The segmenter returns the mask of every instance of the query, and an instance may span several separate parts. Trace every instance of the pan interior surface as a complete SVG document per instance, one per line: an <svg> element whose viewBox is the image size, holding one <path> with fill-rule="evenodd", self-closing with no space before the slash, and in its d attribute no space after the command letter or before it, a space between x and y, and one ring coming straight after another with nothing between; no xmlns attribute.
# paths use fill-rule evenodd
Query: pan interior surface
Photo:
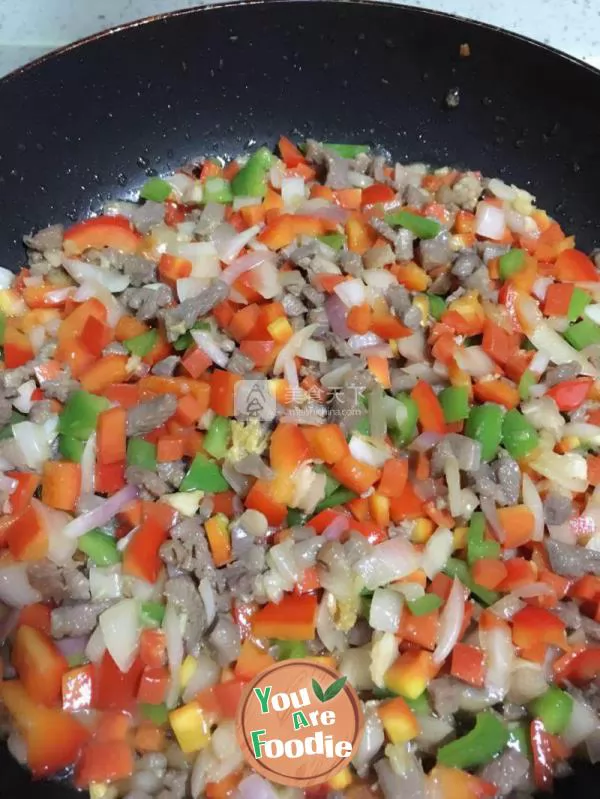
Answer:
<svg viewBox="0 0 600 799"><path fill-rule="evenodd" d="M0 206L0 265L17 270L23 263L22 235L53 222L69 222L98 210L107 198L131 198L148 176L169 172L196 155L220 154L234 155L258 144L274 145L279 135L370 144L387 150L398 160L468 167L532 190L540 203L576 236L581 250L600 245L598 202L600 119L600 73L542 46L476 23L410 8L371 3L303 2L268 2L210 7L159 18L98 37L49 57L0 81ZM32 783L3 746L0 757L3 773L0 796L33 799L61 799L77 795L59 783ZM557 784L555 796L566 796L577 789L593 795L597 769L577 766L574 778ZM458 88L460 103L449 109L445 97ZM459 48L468 43L472 55L461 58Z"/></svg>

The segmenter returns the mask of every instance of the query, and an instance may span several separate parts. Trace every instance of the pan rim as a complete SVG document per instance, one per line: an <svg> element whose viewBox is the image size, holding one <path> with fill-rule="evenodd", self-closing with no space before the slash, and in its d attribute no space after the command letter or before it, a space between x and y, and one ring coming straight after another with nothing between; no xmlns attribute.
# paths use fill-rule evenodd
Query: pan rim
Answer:
<svg viewBox="0 0 600 799"><path fill-rule="evenodd" d="M117 25L81 38L52 50L25 64L9 72L0 78L0 88L50 62L56 61L72 52L82 50L89 44L121 34L137 28L179 17L191 16L239 7L274 6L296 4L334 6L347 5L382 8L395 8L398 14L411 13L463 23L470 27L499 34L506 39L520 42L531 46L576 68L582 69L591 75L600 78L600 69L586 62L547 44L496 25L483 22L459 15L411 5L398 5L389 0L221 0L214 3L150 15L121 25Z"/></svg>

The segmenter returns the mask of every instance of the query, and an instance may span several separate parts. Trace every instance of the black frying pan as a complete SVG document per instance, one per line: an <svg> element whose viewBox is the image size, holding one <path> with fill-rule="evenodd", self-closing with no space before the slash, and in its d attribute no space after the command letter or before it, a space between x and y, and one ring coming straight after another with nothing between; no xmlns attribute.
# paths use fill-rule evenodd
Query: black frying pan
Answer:
<svg viewBox="0 0 600 799"><path fill-rule="evenodd" d="M204 8L161 17L86 40L17 71L0 82L0 264L15 268L22 262L21 235L53 221L67 221L96 210L105 198L128 196L148 175L173 169L194 154L239 153L250 142L274 144L280 132L298 138L309 134L325 140L375 144L387 148L396 158L468 166L535 190L540 203L576 234L582 249L600 244L599 184L600 178L600 73L541 45L493 28L436 13L375 3L289 2L247 3ZM32 784L3 748L0 752L0 797L37 799L67 799L67 789L56 784ZM588 767L578 768L574 778L557 786L557 797L577 791L595 797L599 773ZM451 111L444 102L448 91L456 86L460 91L460 105ZM460 43L470 44L471 57L459 58Z"/></svg>

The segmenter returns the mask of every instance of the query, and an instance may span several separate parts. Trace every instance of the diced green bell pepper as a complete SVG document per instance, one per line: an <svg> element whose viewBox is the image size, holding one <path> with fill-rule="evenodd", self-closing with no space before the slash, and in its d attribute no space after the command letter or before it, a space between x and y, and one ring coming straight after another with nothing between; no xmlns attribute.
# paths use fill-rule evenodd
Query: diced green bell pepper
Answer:
<svg viewBox="0 0 600 799"><path fill-rule="evenodd" d="M273 162L273 157L270 151L264 146L251 155L246 163L234 177L231 182L231 188L234 196L255 197L264 197L267 186L267 178L269 170Z"/></svg>
<svg viewBox="0 0 600 799"><path fill-rule="evenodd" d="M211 461L202 454L197 454L191 464L189 469L178 490L182 492L201 490L214 493L219 493L229 490L229 485L223 476L220 468L215 462Z"/></svg>
<svg viewBox="0 0 600 799"><path fill-rule="evenodd" d="M469 397L469 392L467 386L451 386L442 390L438 396L443 412L446 423L452 423L464 420L468 417L470 412Z"/></svg>
<svg viewBox="0 0 600 799"><path fill-rule="evenodd" d="M513 275L521 270L525 264L525 254L524 250L518 249L513 249L508 252L499 258L499 274L501 279L505 281Z"/></svg>
<svg viewBox="0 0 600 799"><path fill-rule="evenodd" d="M295 640L274 640L272 643L277 646L278 654L278 660L280 661L294 659L301 659L307 657L308 651L305 641Z"/></svg>
<svg viewBox="0 0 600 799"><path fill-rule="evenodd" d="M335 152L340 156L347 159L353 159L359 154L368 152L370 148L368 145L359 145L343 143L324 143L324 147Z"/></svg>
<svg viewBox="0 0 600 799"><path fill-rule="evenodd" d="M509 733L505 724L501 722L495 714L490 711L484 711L477 714L475 726L469 733L443 746L438 750L437 757L438 762L446 766L462 769L472 768L484 765L490 761L506 747L509 739Z"/></svg>
<svg viewBox="0 0 600 799"><path fill-rule="evenodd" d="M330 495L319 502L315 509L315 515L323 510L345 504L358 496L356 493L344 487L340 487Z"/></svg>
<svg viewBox="0 0 600 799"><path fill-rule="evenodd" d="M399 211L391 213L385 215L384 219L387 224L394 226L400 226L412 232L418 239L431 239L438 235L442 229L441 225L438 221L426 218L408 211Z"/></svg>
<svg viewBox="0 0 600 799"><path fill-rule="evenodd" d="M229 181L219 177L211 177L206 179L203 185L203 199L204 203L210 203L227 204L233 202L233 192Z"/></svg>
<svg viewBox="0 0 600 799"><path fill-rule="evenodd" d="M169 712L165 704L160 704L156 705L145 703L140 703L139 707L142 717L156 725L160 726L167 723L169 715Z"/></svg>
<svg viewBox="0 0 600 799"><path fill-rule="evenodd" d="M418 715L430 715L431 711L428 691L424 691L421 695L414 699L405 698L404 700L411 710Z"/></svg>
<svg viewBox="0 0 600 799"><path fill-rule="evenodd" d="M169 197L172 191L171 185L164 180L158 177L152 177L146 181L140 190L139 197L154 202L162 203Z"/></svg>
<svg viewBox="0 0 600 799"><path fill-rule="evenodd" d="M146 601L141 604L140 618L143 626L151 628L157 628L162 625L165 613L165 605L159 602L153 601Z"/></svg>
<svg viewBox="0 0 600 799"><path fill-rule="evenodd" d="M504 414L504 408L494 403L486 403L471 408L465 427L465 435L481 443L481 457L484 462L491 461L496 454L502 438L502 425Z"/></svg>
<svg viewBox="0 0 600 799"><path fill-rule="evenodd" d="M498 542L489 540L484 540L485 530L485 518L482 512L475 512L471 518L467 534L467 560L470 566L476 561L485 558L498 558L500 554L500 546Z"/></svg>
<svg viewBox="0 0 600 799"><path fill-rule="evenodd" d="M228 449L231 435L231 423L228 418L216 415L213 419L206 434L203 445L204 450L217 459L221 459L225 457Z"/></svg>
<svg viewBox="0 0 600 799"><path fill-rule="evenodd" d="M560 735L569 723L573 709L573 698L566 692L555 686L551 686L544 694L536 698L530 705L530 710L534 716L538 717L542 721L547 732L556 735Z"/></svg>
<svg viewBox="0 0 600 799"><path fill-rule="evenodd" d="M485 588L474 582L467 565L463 560L451 557L448 560L443 570L446 575L454 579L456 577L476 596L480 599L482 603L489 606L495 602L500 598L500 594L494 591Z"/></svg>
<svg viewBox="0 0 600 799"><path fill-rule="evenodd" d="M575 286L572 293L567 313L567 318L569 322L574 322L582 316L584 315L585 308L591 301L591 295L579 287Z"/></svg>
<svg viewBox="0 0 600 799"><path fill-rule="evenodd" d="M13 431L12 426L26 420L26 416L17 411L13 410L11 414L10 418L8 422L0 431L0 441L9 439L13 437Z"/></svg>
<svg viewBox="0 0 600 799"><path fill-rule="evenodd" d="M96 566L103 567L113 565L121 561L121 554L117 548L116 541L113 537L96 529L94 529L80 536L77 542L79 550L85 553L88 557Z"/></svg>
<svg viewBox="0 0 600 799"><path fill-rule="evenodd" d="M287 527L297 526L302 525L306 522L307 516L304 512L298 509L294 508L289 508L287 513L286 524Z"/></svg>
<svg viewBox="0 0 600 799"><path fill-rule="evenodd" d="M157 330L153 329L123 341L123 343L127 350L133 355L143 358L151 352L156 343L158 335Z"/></svg>
<svg viewBox="0 0 600 799"><path fill-rule="evenodd" d="M510 410L505 414L502 425L502 436L503 444L506 449L513 458L519 459L527 455L535 449L539 442L539 434L533 426L521 412L515 408Z"/></svg>
<svg viewBox="0 0 600 799"><path fill-rule="evenodd" d="M439 321L446 310L446 304L442 297L436 294L426 293L429 303L429 311L431 316L437 321Z"/></svg>
<svg viewBox="0 0 600 799"><path fill-rule="evenodd" d="M80 463L85 447L85 442L72 436L59 435L58 439L59 445L59 450L64 459L77 463Z"/></svg>
<svg viewBox="0 0 600 799"><path fill-rule="evenodd" d="M354 427L354 432L355 432L361 435L368 436L370 435L370 424L369 420L366 415L365 417L361 418Z"/></svg>
<svg viewBox="0 0 600 799"><path fill-rule="evenodd" d="M590 345L600 343L600 326L596 324L589 318L584 319L569 326L563 335L566 340L577 350L581 350Z"/></svg>
<svg viewBox="0 0 600 799"><path fill-rule="evenodd" d="M395 399L403 404L406 411L406 416L403 422L394 430L392 430L392 437L396 446L403 446L409 442L415 437L417 429L418 412L418 408L414 400L407 394L402 392L395 395Z"/></svg>
<svg viewBox="0 0 600 799"><path fill-rule="evenodd" d="M529 398L531 388L536 382L536 375L527 368L522 375L518 385L519 397L523 402Z"/></svg>
<svg viewBox="0 0 600 799"><path fill-rule="evenodd" d="M441 598L436 594L430 593L413 600L408 600L407 605L410 611L413 616L423 616L433 612L441 606L442 602Z"/></svg>
<svg viewBox="0 0 600 799"><path fill-rule="evenodd" d="M332 234L327 234L317 237L320 241L330 247L336 251L339 251L343 249L345 242L345 236L340 233L330 233Z"/></svg>
<svg viewBox="0 0 600 799"><path fill-rule="evenodd" d="M59 418L58 432L66 436L70 436L85 442L96 428L98 416L102 411L107 410L110 406L109 401L105 398L81 390L73 393L69 398Z"/></svg>
<svg viewBox="0 0 600 799"><path fill-rule="evenodd" d="M141 438L132 438L128 440L126 457L128 466L135 466L147 470L155 472L157 468L157 462L156 458L157 452L157 446Z"/></svg>
<svg viewBox="0 0 600 799"><path fill-rule="evenodd" d="M191 331L187 331L187 332L178 337L173 344L174 349L179 352L185 350L195 343L192 336ZM196 322L190 330L210 330L212 326L207 322Z"/></svg>

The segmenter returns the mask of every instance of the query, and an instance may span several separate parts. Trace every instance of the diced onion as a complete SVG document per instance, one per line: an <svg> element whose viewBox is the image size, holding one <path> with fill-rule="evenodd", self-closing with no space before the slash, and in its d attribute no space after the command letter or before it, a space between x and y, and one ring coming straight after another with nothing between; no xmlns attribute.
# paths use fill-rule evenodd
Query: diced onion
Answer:
<svg viewBox="0 0 600 799"><path fill-rule="evenodd" d="M82 261L75 259L63 258L63 266L68 273L80 284L91 282L97 283L105 288L112 293L121 293L129 286L130 282L129 276L115 270L107 269Z"/></svg>
<svg viewBox="0 0 600 799"><path fill-rule="evenodd" d="M282 373L284 368L284 364L296 357L304 342L308 340L318 328L318 324L311 324L294 333L278 354L273 367L273 374L277 375Z"/></svg>
<svg viewBox="0 0 600 799"><path fill-rule="evenodd" d="M465 605L465 593L461 581L455 578L449 595L440 617L440 621L437 646L433 654L433 662L441 665L452 651L459 639L464 619Z"/></svg>
<svg viewBox="0 0 600 799"><path fill-rule="evenodd" d="M4 566L0 568L0 601L11 607L16 608L24 607L41 601L41 594L31 586L27 573L27 564L23 563L17 563Z"/></svg>
<svg viewBox="0 0 600 799"><path fill-rule="evenodd" d="M51 445L57 434L57 416L40 425L27 421L21 422L12 426L14 439L20 450L27 466L34 471L41 471L44 463L51 459Z"/></svg>
<svg viewBox="0 0 600 799"><path fill-rule="evenodd" d="M386 445L382 443L377 446L369 442L355 433L351 438L349 444L349 448L353 457L360 461L376 468L382 467L384 463L393 456Z"/></svg>
<svg viewBox="0 0 600 799"><path fill-rule="evenodd" d="M259 252L249 252L235 260L221 272L220 279L229 285L231 285L243 274L257 267L265 261L272 259L272 253L263 251Z"/></svg>
<svg viewBox="0 0 600 799"><path fill-rule="evenodd" d="M192 330L192 337L198 347L210 358L213 363L222 368L227 365L229 358L227 354L221 349L212 337L207 331L199 330Z"/></svg>
<svg viewBox="0 0 600 799"><path fill-rule="evenodd" d="M260 226L255 225L235 235L230 235L219 238L215 235L214 240L217 253L221 261L227 264L232 263L244 247L245 247L256 237L260 230Z"/></svg>
<svg viewBox="0 0 600 799"><path fill-rule="evenodd" d="M286 211L293 212L305 201L305 182L303 178L294 176L295 177L284 177L281 182L281 197Z"/></svg>
<svg viewBox="0 0 600 799"><path fill-rule="evenodd" d="M106 646L103 633L99 624L90 637L86 646L85 651L86 657L93 663L98 663L102 658L106 650Z"/></svg>
<svg viewBox="0 0 600 799"><path fill-rule="evenodd" d="M128 485L116 493L111 497L103 501L101 505L93 510L76 518L67 525L64 530L65 536L77 538L92 529L103 526L113 519L116 514L128 504L137 498L138 494L138 490L136 486Z"/></svg>
<svg viewBox="0 0 600 799"><path fill-rule="evenodd" d="M496 178L493 178L489 180L487 188L491 192L497 197L503 200L512 201L516 196L516 190L514 186L509 186L501 180Z"/></svg>
<svg viewBox="0 0 600 799"><path fill-rule="evenodd" d="M455 359L458 366L470 375L477 378L485 377L493 373L495 368L495 364L479 345L474 345L461 349L457 349L455 353Z"/></svg>
<svg viewBox="0 0 600 799"><path fill-rule="evenodd" d="M15 279L15 275L9 270L3 267L0 267L0 290L5 290L10 288Z"/></svg>
<svg viewBox="0 0 600 799"><path fill-rule="evenodd" d="M29 380L22 384L17 390L17 396L13 401L13 406L19 411L24 414L28 414L31 409L33 403L32 396L37 387L35 381Z"/></svg>
<svg viewBox="0 0 600 799"><path fill-rule="evenodd" d="M546 449L541 449L529 462L530 467L557 485L567 490L579 493L585 491L588 485L587 464L585 457L577 453L569 452L562 455Z"/></svg>
<svg viewBox="0 0 600 799"><path fill-rule="evenodd" d="M475 221L475 232L479 235L486 238L499 241L503 238L506 225L506 220L504 210L487 202L480 202L477 207Z"/></svg>
<svg viewBox="0 0 600 799"><path fill-rule="evenodd" d="M252 774L240 782L237 789L236 799L277 799L277 795L271 784L265 779L256 774Z"/></svg>
<svg viewBox="0 0 600 799"><path fill-rule="evenodd" d="M265 258L253 271L251 277L251 282L256 291L265 299L271 299L281 293L281 286L279 278L279 274L275 262L272 258Z"/></svg>
<svg viewBox="0 0 600 799"><path fill-rule="evenodd" d="M373 547L372 551L358 562L355 567L356 571L362 578L366 588L371 590L407 576L419 568L420 562L419 555L410 542L400 537L396 537Z"/></svg>
<svg viewBox="0 0 600 799"><path fill-rule="evenodd" d="M373 595L370 608L369 621L370 626L375 630L391 633L397 633L401 618L403 606L403 598L401 594L391 589L383 588L377 588Z"/></svg>
<svg viewBox="0 0 600 799"><path fill-rule="evenodd" d="M178 278L176 282L177 296L180 302L182 302L190 298L198 296L201 292L209 286L210 282L209 278L194 277Z"/></svg>
<svg viewBox="0 0 600 799"><path fill-rule="evenodd" d="M528 506L534 515L534 527L532 537L532 541L542 541L544 534L544 514L542 501L536 486L527 473L523 473L522 486L523 503Z"/></svg>
<svg viewBox="0 0 600 799"><path fill-rule="evenodd" d="M32 497L31 505L46 531L48 538L48 559L59 566L64 566L71 560L77 548L77 541L65 535L65 529L72 519L69 514L51 507Z"/></svg>
<svg viewBox="0 0 600 799"><path fill-rule="evenodd" d="M95 478L96 452L96 434L94 431L89 437L85 445L81 458L81 495L94 494Z"/></svg>
<svg viewBox="0 0 600 799"><path fill-rule="evenodd" d="M453 534L448 528L438 528L434 534L427 541L422 558L421 567L429 579L433 579L445 566L453 550Z"/></svg>
<svg viewBox="0 0 600 799"><path fill-rule="evenodd" d="M509 687L514 658L514 651L510 631L502 626L484 631L480 631L480 640L487 657L487 669L485 677L485 691L494 702L502 701L506 695Z"/></svg>
<svg viewBox="0 0 600 799"><path fill-rule="evenodd" d="M335 286L334 292L348 308L363 304L366 299L365 285L361 279L350 279L342 282Z"/></svg>
<svg viewBox="0 0 600 799"><path fill-rule="evenodd" d="M180 621L177 612L172 604L168 601L164 619L163 626L165 633L168 664L171 676L170 684L166 700L166 704L169 709L176 705L179 693L179 675L184 653L184 647L182 631Z"/></svg>
<svg viewBox="0 0 600 799"><path fill-rule="evenodd" d="M573 361L577 362L580 368L582 374L597 377L598 373L592 363L580 352L573 347L558 333L554 330L544 321L539 321L528 336L534 346L539 350L543 350L548 353L552 363L559 365Z"/></svg>
<svg viewBox="0 0 600 799"><path fill-rule="evenodd" d="M99 618L99 625L102 631L106 647L120 671L126 673L131 668L137 651L140 632L140 602L135 599L126 599L112 606L102 613Z"/></svg>

